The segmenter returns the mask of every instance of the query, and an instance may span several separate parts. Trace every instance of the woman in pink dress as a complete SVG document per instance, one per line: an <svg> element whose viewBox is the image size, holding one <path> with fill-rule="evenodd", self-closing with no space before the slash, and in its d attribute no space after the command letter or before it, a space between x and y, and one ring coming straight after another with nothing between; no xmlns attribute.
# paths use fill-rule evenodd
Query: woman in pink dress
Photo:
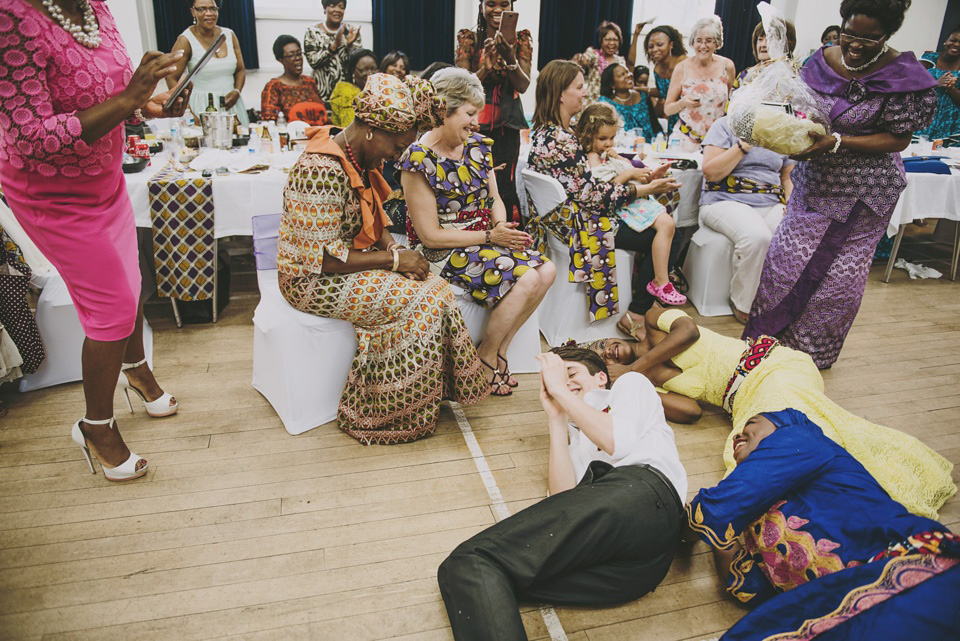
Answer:
<svg viewBox="0 0 960 641"><path fill-rule="evenodd" d="M156 117L182 115L189 92L167 113L162 107L169 94L153 95L157 83L175 70L174 64L182 54L147 53L135 71L104 0L4 0L0 5L0 181L9 205L29 236L64 278L86 336L82 356L86 415L72 427L72 439L82 447L92 471L91 447L109 480L129 480L146 474L147 462L127 449L113 419L113 396L124 363L124 385L140 397L150 415L163 416L176 413L177 401L161 390L144 359L142 335L143 318L134 216L121 170L125 120L135 116Z"/></svg>

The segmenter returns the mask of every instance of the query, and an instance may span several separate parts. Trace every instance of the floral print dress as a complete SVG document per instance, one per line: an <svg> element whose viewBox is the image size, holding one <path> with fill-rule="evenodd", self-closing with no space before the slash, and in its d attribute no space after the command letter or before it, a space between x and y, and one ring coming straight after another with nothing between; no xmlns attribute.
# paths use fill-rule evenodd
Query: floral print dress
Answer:
<svg viewBox="0 0 960 641"><path fill-rule="evenodd" d="M449 284L431 273L422 283L387 270L377 269L351 273L324 273L322 268L325 255L345 262L362 227L360 199L338 159L328 154L304 153L292 170L283 194L284 210L279 233L277 266L280 289L287 301L299 311L353 322L359 344L340 402L338 420L340 428L365 444L405 443L431 434L435 430L441 400L450 399L462 403L475 403L489 394L489 386Z"/></svg>
<svg viewBox="0 0 960 641"><path fill-rule="evenodd" d="M491 215L493 200L488 190L489 175L493 168L492 140L475 133L465 144L462 158L456 161L439 155L429 147L419 142L412 143L400 160L399 169L423 173L434 191L437 201L440 227L468 231L487 230L491 228ZM520 277L529 270L547 262L546 257L536 250L512 250L496 245L476 245L459 248L432 249L423 245L408 217L407 230L412 246L423 254L431 264L433 270L449 281L469 291L477 305L493 306L509 291Z"/></svg>
<svg viewBox="0 0 960 641"><path fill-rule="evenodd" d="M591 322L615 315L619 312L614 238L618 225L615 211L629 201L630 186L597 180L592 174L586 154L573 133L557 125L548 125L532 130L528 165L531 170L556 178L563 186L569 199L550 212L534 212L531 204L531 219L525 229L534 237L535 245L542 253L546 247L546 233L551 233L570 248L570 281L587 283Z"/></svg>

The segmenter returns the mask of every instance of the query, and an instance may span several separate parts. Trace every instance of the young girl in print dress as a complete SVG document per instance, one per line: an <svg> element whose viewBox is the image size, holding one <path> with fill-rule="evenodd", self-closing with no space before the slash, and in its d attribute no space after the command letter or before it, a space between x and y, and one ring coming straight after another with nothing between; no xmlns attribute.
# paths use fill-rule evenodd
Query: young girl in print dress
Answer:
<svg viewBox="0 0 960 641"><path fill-rule="evenodd" d="M655 277L646 286L646 291L663 303L669 305L683 305L687 298L675 289L669 279L669 261L675 226L671 213L676 199L670 197L669 192L675 194L680 185L664 175L669 168L669 162L655 170L634 167L629 161L617 155L613 148L616 135L619 129L619 117L612 107L605 103L595 103L584 110L577 124L577 136L586 153L593 177L601 181L621 184L634 182L640 197L615 212L619 220L639 234L652 226L656 233L651 245L651 251Z"/></svg>

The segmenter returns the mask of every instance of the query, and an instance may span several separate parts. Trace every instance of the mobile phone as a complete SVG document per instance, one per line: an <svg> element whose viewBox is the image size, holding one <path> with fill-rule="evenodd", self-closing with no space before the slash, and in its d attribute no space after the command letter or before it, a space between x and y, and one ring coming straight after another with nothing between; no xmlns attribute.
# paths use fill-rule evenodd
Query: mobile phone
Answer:
<svg viewBox="0 0 960 641"><path fill-rule="evenodd" d="M219 175L227 175L229 174L229 170L225 167L220 167L216 169L216 174Z"/></svg>
<svg viewBox="0 0 960 641"><path fill-rule="evenodd" d="M503 11L501 17L499 32L503 35L504 39L508 44L512 44L516 41L518 20L519 15L518 12L510 11Z"/></svg>
<svg viewBox="0 0 960 641"><path fill-rule="evenodd" d="M169 111L186 88L192 81L195 75L199 73L224 43L226 39L225 33L221 33L219 37L214 42L206 51L195 67L187 74L183 77L171 94L164 106L164 110Z"/></svg>

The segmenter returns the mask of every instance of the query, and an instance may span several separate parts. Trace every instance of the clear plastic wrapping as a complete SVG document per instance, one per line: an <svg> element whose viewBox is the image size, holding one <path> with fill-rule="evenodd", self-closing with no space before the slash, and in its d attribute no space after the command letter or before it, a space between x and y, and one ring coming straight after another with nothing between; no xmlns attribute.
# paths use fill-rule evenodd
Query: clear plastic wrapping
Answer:
<svg viewBox="0 0 960 641"><path fill-rule="evenodd" d="M793 59L787 56L788 45L784 17L769 4L761 2L757 7L762 19L771 61L748 77L746 83L732 95L728 110L728 118L731 128L736 135L749 143L786 155L798 154L813 144L808 132L827 133L827 119L820 111L810 89L800 76L799 67Z"/></svg>

